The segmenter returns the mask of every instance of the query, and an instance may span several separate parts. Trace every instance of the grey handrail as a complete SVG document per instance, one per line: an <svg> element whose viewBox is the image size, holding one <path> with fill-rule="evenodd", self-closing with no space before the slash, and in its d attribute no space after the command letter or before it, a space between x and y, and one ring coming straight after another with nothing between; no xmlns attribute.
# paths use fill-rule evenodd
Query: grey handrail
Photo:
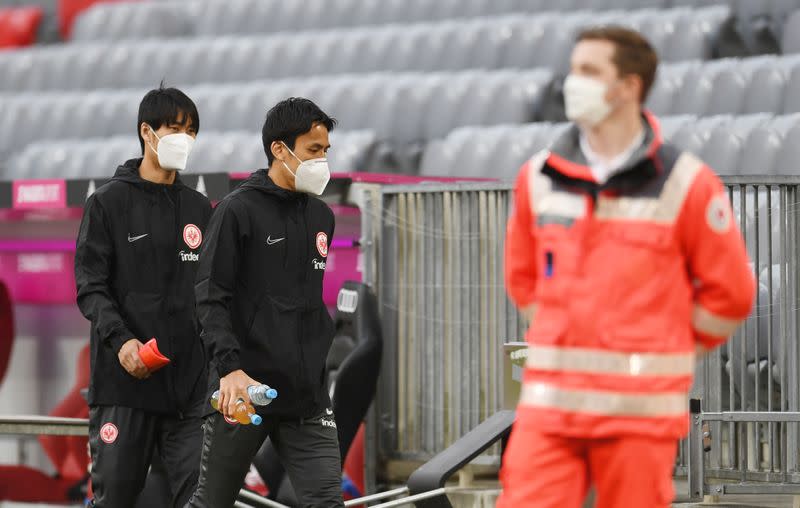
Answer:
<svg viewBox="0 0 800 508"><path fill-rule="evenodd" d="M396 496L408 494L409 490L408 487L401 487L396 489L384 492L369 495L347 501L344 503L345 507L355 506Z"/></svg>
<svg viewBox="0 0 800 508"><path fill-rule="evenodd" d="M377 505L371 508L392 508L409 504L413 504L414 502L434 498L445 494L453 488L442 487L437 489L410 496L400 499Z"/></svg>
<svg viewBox="0 0 800 508"><path fill-rule="evenodd" d="M89 420L85 419L29 415L0 416L0 435L49 435L72 436L86 436L89 432ZM289 508L283 505L242 490L240 496L251 502L261 501L261 506L271 508ZM252 505L238 502L234 506L245 508L252 508Z"/></svg>
<svg viewBox="0 0 800 508"><path fill-rule="evenodd" d="M0 434L21 435L51 435L74 436L88 436L89 423L88 419L55 417L28 415L15 415L13 416L4 416L0 417Z"/></svg>
<svg viewBox="0 0 800 508"><path fill-rule="evenodd" d="M258 507L277 508L291 508L287 506L269 499L263 497L243 489L239 493L239 497L252 504Z"/></svg>

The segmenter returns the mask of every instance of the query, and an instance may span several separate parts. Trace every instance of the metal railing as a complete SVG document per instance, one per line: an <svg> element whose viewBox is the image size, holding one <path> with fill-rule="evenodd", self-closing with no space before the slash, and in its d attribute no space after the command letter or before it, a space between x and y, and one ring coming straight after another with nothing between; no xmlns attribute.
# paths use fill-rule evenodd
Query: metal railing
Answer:
<svg viewBox="0 0 800 508"><path fill-rule="evenodd" d="M374 450L380 460L405 459L427 460L501 405L502 394L499 347L503 342L523 337L524 327L505 297L502 278L502 244L510 201L509 186L482 183L447 184L419 187L376 187L367 192L362 204L365 281L376 288L385 325L386 351L373 424ZM800 406L799 300L800 177L730 177L724 179L753 262L753 272L760 285L754 314L726 345L709 355L698 366L692 397L702 399L703 413L695 416L700 428L699 450L689 439L682 445L676 473L688 476L694 493L719 494L716 482L728 482L721 492L793 492L800 479ZM709 452L703 452L702 425L706 426L711 439ZM484 457L489 464L498 459L496 448Z"/></svg>
<svg viewBox="0 0 800 508"><path fill-rule="evenodd" d="M682 445L677 471L689 477L690 494L694 499L708 495L741 494L800 494L800 354L799 333L800 317L798 256L800 252L800 222L798 218L800 177L727 177L725 182L753 264L753 272L759 288L754 311L743 327L723 347L709 355L699 366L693 396L702 399L702 412L693 415L690 438ZM710 440L707 453L703 451L704 426Z"/></svg>
<svg viewBox="0 0 800 508"><path fill-rule="evenodd" d="M509 185L483 182L379 187L370 192L362 205L365 265L364 280L374 288L378 296L384 329L384 360L376 403L378 423L377 448L379 460L426 461L503 407L503 342L520 338L525 329L516 311L506 298L503 282L503 239L511 198ZM499 446L494 446L476 461L492 467L500 466Z"/></svg>
<svg viewBox="0 0 800 508"><path fill-rule="evenodd" d="M420 186L365 186L360 201L362 215L363 275L378 295L384 327L385 351L376 403L367 432L367 491L374 492L375 463L396 460L426 461L502 407L503 381L502 343L523 337L525 325L505 297L502 268L503 237L511 200L509 185L489 183L451 183ZM692 435L682 445L676 472L689 477L691 496L732 493L800 493L800 272L797 261L800 254L800 177L733 177L724 179L747 244L759 290L755 312L729 342L699 363L692 397L702 399L702 412L692 415ZM0 432L41 433L43 428L62 434L77 423L0 418ZM499 447L492 447L481 458L483 463L493 467L499 465ZM703 451L703 425L711 436L710 452ZM33 425L54 426L28 430ZM377 501L401 494L371 499Z"/></svg>

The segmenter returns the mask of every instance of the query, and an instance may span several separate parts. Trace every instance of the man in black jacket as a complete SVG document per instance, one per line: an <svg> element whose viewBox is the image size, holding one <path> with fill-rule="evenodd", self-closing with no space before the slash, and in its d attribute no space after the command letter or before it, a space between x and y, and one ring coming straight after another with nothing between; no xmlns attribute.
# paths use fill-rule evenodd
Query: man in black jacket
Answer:
<svg viewBox="0 0 800 508"><path fill-rule="evenodd" d="M122 508L133 506L144 484L154 451L158 453L168 472L173 506L184 506L197 483L202 435L202 414L207 383L207 364L197 324L193 290L199 250L212 209L207 198L182 184L176 171L183 170L200 124L195 104L179 90L163 87L147 93L140 105L137 129L144 156L121 165L112 180L100 188L87 200L77 242L75 273L80 311L91 321L90 442L92 457L92 481L95 507ZM172 363L152 373L138 353L148 339L156 338L159 351Z"/></svg>
<svg viewBox="0 0 800 508"><path fill-rule="evenodd" d="M321 195L330 177L325 156L330 145L328 135L337 123L308 99L292 98L278 104L268 112L261 136L270 168L257 171L219 204L209 224L208 237L201 254L196 293L203 338L211 355L210 390L220 388L220 406L225 414L213 413L206 420L199 485L189 506L207 508L231 508L253 458L265 439L269 437L287 472L302 507L343 507L341 492L341 464L336 426L325 381L325 362L335 329L322 299L322 285L329 243L334 231L334 215L328 206L315 195ZM263 382L278 390L278 398L268 406L256 408L263 417L262 425L238 425L230 419L239 398L249 403L246 387Z"/></svg>

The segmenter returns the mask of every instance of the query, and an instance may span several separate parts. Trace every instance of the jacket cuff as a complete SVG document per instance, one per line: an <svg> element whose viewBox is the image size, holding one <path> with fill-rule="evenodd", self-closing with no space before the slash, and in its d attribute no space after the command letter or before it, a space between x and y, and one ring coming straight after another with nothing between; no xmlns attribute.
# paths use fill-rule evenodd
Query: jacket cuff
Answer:
<svg viewBox="0 0 800 508"><path fill-rule="evenodd" d="M120 328L115 331L108 337L106 341L115 353L118 354L122 346L129 340L130 340L136 337L126 328Z"/></svg>
<svg viewBox="0 0 800 508"><path fill-rule="evenodd" d="M713 350L727 342L727 337L719 337L715 336L695 330L694 334L696 343L704 348L707 352Z"/></svg>
<svg viewBox="0 0 800 508"><path fill-rule="evenodd" d="M231 351L224 354L217 361L217 371L220 378L224 377L232 372L241 369L240 365L238 352Z"/></svg>

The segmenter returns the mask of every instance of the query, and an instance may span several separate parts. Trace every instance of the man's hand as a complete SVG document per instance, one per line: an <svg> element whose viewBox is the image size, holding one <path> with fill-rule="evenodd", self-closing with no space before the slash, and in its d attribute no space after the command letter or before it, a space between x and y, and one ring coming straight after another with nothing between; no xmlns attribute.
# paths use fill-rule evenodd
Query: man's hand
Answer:
<svg viewBox="0 0 800 508"><path fill-rule="evenodd" d="M236 370L221 378L220 381L220 393L218 406L225 416L232 420L239 398L247 404L251 403L247 392L247 388L252 385L261 384L251 378L242 370Z"/></svg>
<svg viewBox="0 0 800 508"><path fill-rule="evenodd" d="M124 343L119 352L118 356L120 363L129 374L138 379L145 379L150 376L150 372L141 360L138 353L139 349L144 346L139 340L134 338Z"/></svg>

